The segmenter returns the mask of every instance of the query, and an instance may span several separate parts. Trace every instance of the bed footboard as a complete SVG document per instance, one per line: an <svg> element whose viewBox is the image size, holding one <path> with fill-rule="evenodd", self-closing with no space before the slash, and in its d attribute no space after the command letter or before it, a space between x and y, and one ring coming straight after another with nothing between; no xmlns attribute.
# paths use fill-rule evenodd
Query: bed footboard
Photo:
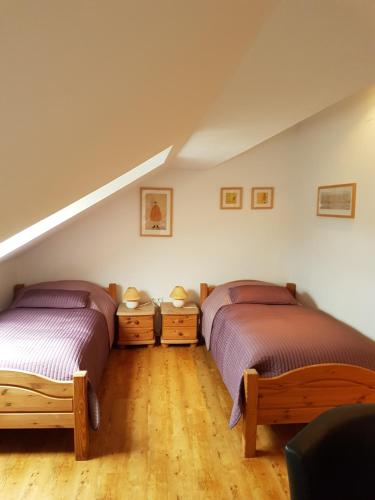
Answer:
<svg viewBox="0 0 375 500"><path fill-rule="evenodd" d="M15 370L0 370L0 428L74 428L75 455L77 460L84 460L88 459L89 443L87 386L87 371L82 371L74 374L73 381L65 382L56 381L46 377L27 372Z"/></svg>
<svg viewBox="0 0 375 500"><path fill-rule="evenodd" d="M261 424L273 424L306 423L333 407L349 404L375 403L375 372L358 366L339 364L320 364L308 366L287 372L279 376L270 378L261 378L255 370L244 370L245 405L243 413L243 433L244 455L246 459L255 456L256 448L256 425Z"/></svg>
<svg viewBox="0 0 375 500"><path fill-rule="evenodd" d="M81 371L74 374L73 382L74 386L73 397L74 427L74 443L76 460L87 460L89 452L89 434L88 411L87 384L87 371Z"/></svg>
<svg viewBox="0 0 375 500"><path fill-rule="evenodd" d="M244 457L247 458L254 457L256 453L256 435L258 420L258 380L259 376L257 371L254 369L249 369L244 371L244 378L245 404L243 410L243 425L242 429L243 443L243 449Z"/></svg>

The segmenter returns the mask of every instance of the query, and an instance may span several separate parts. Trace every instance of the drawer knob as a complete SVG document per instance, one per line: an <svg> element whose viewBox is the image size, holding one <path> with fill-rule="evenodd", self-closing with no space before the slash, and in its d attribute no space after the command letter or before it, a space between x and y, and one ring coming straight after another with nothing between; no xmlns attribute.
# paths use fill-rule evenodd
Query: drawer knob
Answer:
<svg viewBox="0 0 375 500"><path fill-rule="evenodd" d="M179 337L180 336L183 336L183 332L178 332Z"/></svg>
<svg viewBox="0 0 375 500"><path fill-rule="evenodd" d="M178 322L180 324L184 323L183 322L183 319L179 319Z"/></svg>
<svg viewBox="0 0 375 500"><path fill-rule="evenodd" d="M133 324L137 325L139 324L139 320L135 320L129 319L128 322L128 324Z"/></svg>
<svg viewBox="0 0 375 500"><path fill-rule="evenodd" d="M139 334L136 334L135 337L138 338L139 338Z"/></svg>

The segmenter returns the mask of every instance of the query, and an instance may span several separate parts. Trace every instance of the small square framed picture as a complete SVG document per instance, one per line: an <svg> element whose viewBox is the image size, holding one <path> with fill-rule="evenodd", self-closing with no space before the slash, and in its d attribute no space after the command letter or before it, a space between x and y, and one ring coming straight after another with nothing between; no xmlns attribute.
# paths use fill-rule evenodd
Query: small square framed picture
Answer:
<svg viewBox="0 0 375 500"><path fill-rule="evenodd" d="M274 205L274 187L253 187L251 191L251 209L272 209Z"/></svg>
<svg viewBox="0 0 375 500"><path fill-rule="evenodd" d="M356 190L356 183L350 183L348 184L343 184L323 186L318 186L317 215L325 217L354 218L355 216Z"/></svg>
<svg viewBox="0 0 375 500"><path fill-rule="evenodd" d="M220 193L220 209L242 209L242 204L243 188L241 187L222 187Z"/></svg>

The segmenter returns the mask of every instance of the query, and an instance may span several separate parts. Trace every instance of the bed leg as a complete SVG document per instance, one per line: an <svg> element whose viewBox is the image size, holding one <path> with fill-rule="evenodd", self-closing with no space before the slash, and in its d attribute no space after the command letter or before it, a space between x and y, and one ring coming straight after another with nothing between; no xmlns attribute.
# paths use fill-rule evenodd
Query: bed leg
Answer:
<svg viewBox="0 0 375 500"><path fill-rule="evenodd" d="M74 419L74 440L75 456L76 460L87 460L89 452L89 435L88 412L87 385L87 371L81 371L74 374L73 378L74 384L74 395L73 399Z"/></svg>
<svg viewBox="0 0 375 500"><path fill-rule="evenodd" d="M258 394L258 372L254 369L248 369L244 371L244 385L245 399L243 415L243 427L242 431L243 439L243 448L244 458L250 458L255 456L256 452L256 442L257 420Z"/></svg>

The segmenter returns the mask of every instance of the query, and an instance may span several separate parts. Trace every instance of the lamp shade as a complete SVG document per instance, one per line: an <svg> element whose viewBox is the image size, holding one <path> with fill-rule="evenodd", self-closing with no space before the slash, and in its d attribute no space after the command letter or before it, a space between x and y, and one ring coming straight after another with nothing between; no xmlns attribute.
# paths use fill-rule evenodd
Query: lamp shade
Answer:
<svg viewBox="0 0 375 500"><path fill-rule="evenodd" d="M187 299L187 294L185 290L182 286L175 286L170 295L170 297L176 300L183 300L183 301Z"/></svg>
<svg viewBox="0 0 375 500"><path fill-rule="evenodd" d="M140 295L138 291L135 287L128 287L123 296L124 300L127 301L139 301L140 299Z"/></svg>

